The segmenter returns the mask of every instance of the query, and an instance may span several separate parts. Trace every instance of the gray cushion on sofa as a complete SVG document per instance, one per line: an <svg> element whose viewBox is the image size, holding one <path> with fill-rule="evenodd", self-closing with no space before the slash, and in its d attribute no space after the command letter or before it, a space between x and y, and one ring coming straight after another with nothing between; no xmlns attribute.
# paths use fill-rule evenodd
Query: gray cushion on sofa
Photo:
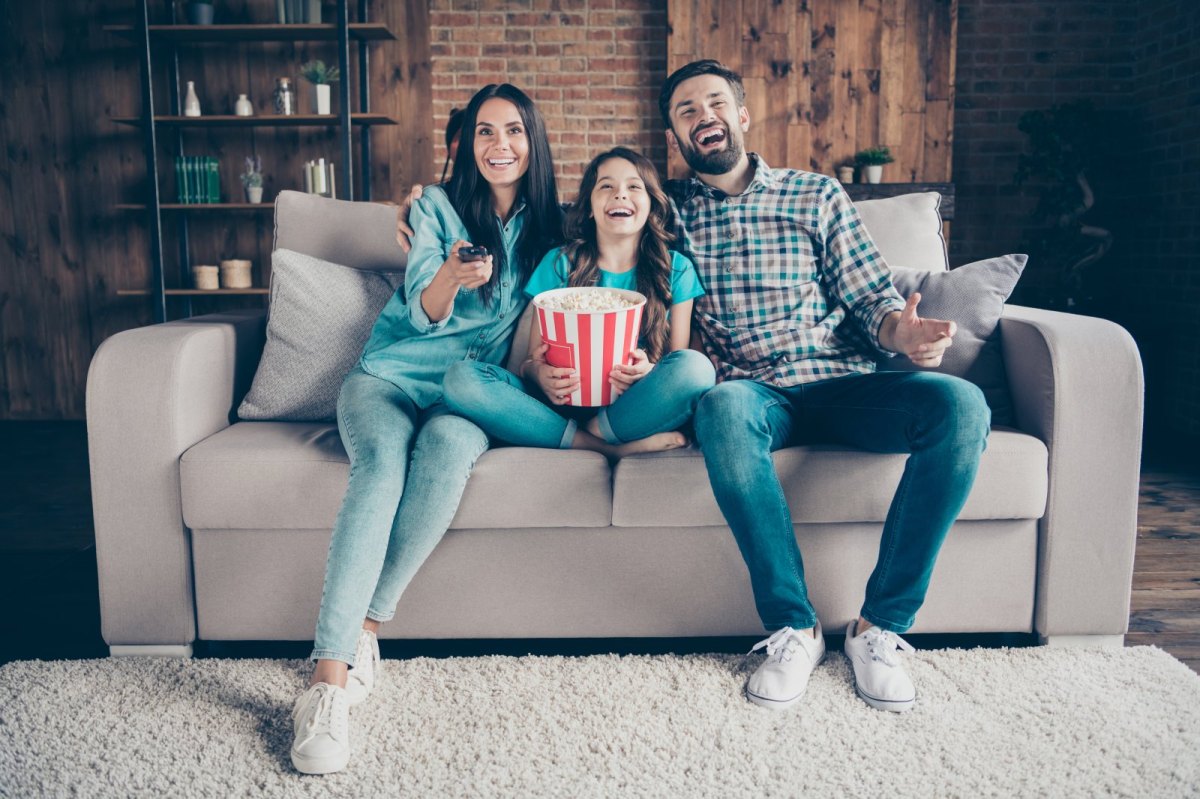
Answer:
<svg viewBox="0 0 1200 799"><path fill-rule="evenodd" d="M273 253L270 303L265 347L251 389L237 411L242 420L318 421L335 418L337 397L344 375L357 363L378 314L403 280L403 273L359 270L282 248Z"/></svg>
<svg viewBox="0 0 1200 799"><path fill-rule="evenodd" d="M893 266L893 283L905 299L918 290L923 296L916 312L924 317L955 321L958 329L953 341L937 371L967 379L981 388L992 411L993 423L1011 426L1013 418L1012 404L1008 390L1000 338L999 321L1005 302L1016 285L1027 260L1026 254L1012 254L965 265L947 272L934 272ZM903 355L880 361L879 369L901 371L922 370Z"/></svg>

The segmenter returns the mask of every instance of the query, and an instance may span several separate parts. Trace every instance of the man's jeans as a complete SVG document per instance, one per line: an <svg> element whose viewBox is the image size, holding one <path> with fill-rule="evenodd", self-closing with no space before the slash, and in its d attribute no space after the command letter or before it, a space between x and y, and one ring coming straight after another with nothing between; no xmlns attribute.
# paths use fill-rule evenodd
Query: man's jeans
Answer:
<svg viewBox="0 0 1200 799"><path fill-rule="evenodd" d="M444 534L457 511L467 479L478 457L488 448L487 437L474 423L450 414L442 403L422 410L396 385L356 368L347 375L337 401L339 432L351 462L349 482L331 539L312 659L333 659L352 664L364 617L383 622L391 618L402 592Z"/></svg>
<svg viewBox="0 0 1200 799"><path fill-rule="evenodd" d="M766 630L812 628L817 618L808 598L801 557L788 508L770 453L786 446L809 443L834 443L876 452L910 454L884 524L878 560L867 585L861 616L884 629L900 633L911 627L924 598L939 549L970 492L990 428L990 412L979 388L965 380L932 372L885 372L841 377L782 389L747 380L725 381L703 396L693 421L715 497L737 541L749 571L758 612Z"/></svg>
<svg viewBox="0 0 1200 799"><path fill-rule="evenodd" d="M570 449L580 421L592 416L593 410L563 406L561 414L537 398L543 391L533 383L528 384L502 367L484 363L463 361L452 365L444 380L445 403L454 412L474 421L493 438L515 445ZM666 355L654 368L613 403L596 413L603 439L614 445L677 429L691 419L700 397L714 385L715 373L711 362L701 353L691 350L679 350Z"/></svg>

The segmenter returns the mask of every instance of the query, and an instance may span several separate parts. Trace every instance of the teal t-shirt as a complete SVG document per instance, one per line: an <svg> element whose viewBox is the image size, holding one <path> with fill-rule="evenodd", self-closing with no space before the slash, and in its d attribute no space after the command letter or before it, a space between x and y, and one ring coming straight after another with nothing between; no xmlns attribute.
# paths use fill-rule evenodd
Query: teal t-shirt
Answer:
<svg viewBox="0 0 1200 799"><path fill-rule="evenodd" d="M571 268L561 248L554 248L547 253L535 270L525 287L525 295L530 298L544 291L567 287ZM672 251L672 268L671 283L672 303L678 303L693 299L705 293L692 262L686 255ZM618 273L600 269L598 287L637 291L636 269Z"/></svg>

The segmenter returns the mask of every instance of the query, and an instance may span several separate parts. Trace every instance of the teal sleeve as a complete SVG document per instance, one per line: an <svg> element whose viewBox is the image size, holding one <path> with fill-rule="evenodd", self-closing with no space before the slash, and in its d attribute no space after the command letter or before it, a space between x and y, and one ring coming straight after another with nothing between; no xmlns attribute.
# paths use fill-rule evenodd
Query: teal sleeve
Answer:
<svg viewBox="0 0 1200 799"><path fill-rule="evenodd" d="M672 252L672 271L671 288L673 304L688 301L705 294L698 275L692 262L687 256L677 252Z"/></svg>
<svg viewBox="0 0 1200 799"><path fill-rule="evenodd" d="M554 248L549 251L535 269L524 289L525 295L531 299L541 292L568 286L568 274L566 258L562 253L560 248Z"/></svg>
<svg viewBox="0 0 1200 799"><path fill-rule="evenodd" d="M409 216L409 224L413 228L412 249L408 257L405 275L405 291L409 320L416 331L422 333L431 332L443 326L446 321L432 322L425 312L421 303L421 294L429 285L438 271L449 255L449 249L445 244L445 226L437 211L433 196L424 196L412 204ZM430 195L435 191L441 191L436 186L425 190Z"/></svg>

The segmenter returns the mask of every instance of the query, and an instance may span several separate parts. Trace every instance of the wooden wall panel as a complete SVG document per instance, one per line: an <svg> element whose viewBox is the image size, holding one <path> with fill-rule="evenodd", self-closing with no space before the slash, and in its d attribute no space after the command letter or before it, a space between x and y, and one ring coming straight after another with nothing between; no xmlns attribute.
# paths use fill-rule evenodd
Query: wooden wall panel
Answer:
<svg viewBox="0 0 1200 799"><path fill-rule="evenodd" d="M878 144L889 146L898 161L884 171L888 182L949 181L953 123L953 91L957 0L669 0L669 71L699 58L718 58L745 76L751 122L747 148L761 152L769 163L831 174L861 149ZM739 20L740 47L732 44L729 20ZM687 172L681 160L673 157L669 169L674 177Z"/></svg>
<svg viewBox="0 0 1200 799"><path fill-rule="evenodd" d="M130 0L61 0L51 3L0 3L0 146L4 155L0 180L0 419L83 419L86 372L95 349L108 335L153 321L149 298L117 297L117 289L148 287L151 280L145 215L116 209L115 204L143 202L148 183L139 129L113 124L109 117L140 113L138 51L122 38L102 30L103 24L135 22L137 5ZM399 39L371 46L372 108L401 120L399 125L374 129L372 169L374 199L396 199L413 183L430 181L432 112L427 0L370 0L370 19L387 22ZM181 50L181 78L195 80L204 113L230 113L238 92L248 92L259 114L270 109L275 76L295 75L301 62L313 57L336 61L333 44L206 45ZM341 157L333 134L322 129L188 130L183 140L186 153L219 155L222 165L222 186L227 198L239 199L242 157L256 150L264 160L267 196L300 185L299 163L318 154ZM268 280L272 214L191 215L193 262L212 262L232 256L254 259L257 284ZM216 6L222 21L273 22L274 0L221 0ZM165 201L176 196L172 163L177 139L169 129L160 129L161 189ZM178 282L176 228L170 215L164 218L168 280ZM210 298L195 304L196 313L260 303L258 299ZM164 70L157 72L159 113L169 108ZM151 2L158 22L166 22L167 0ZM298 83L301 110L311 103L308 84ZM183 311L179 300L169 300L173 316Z"/></svg>

